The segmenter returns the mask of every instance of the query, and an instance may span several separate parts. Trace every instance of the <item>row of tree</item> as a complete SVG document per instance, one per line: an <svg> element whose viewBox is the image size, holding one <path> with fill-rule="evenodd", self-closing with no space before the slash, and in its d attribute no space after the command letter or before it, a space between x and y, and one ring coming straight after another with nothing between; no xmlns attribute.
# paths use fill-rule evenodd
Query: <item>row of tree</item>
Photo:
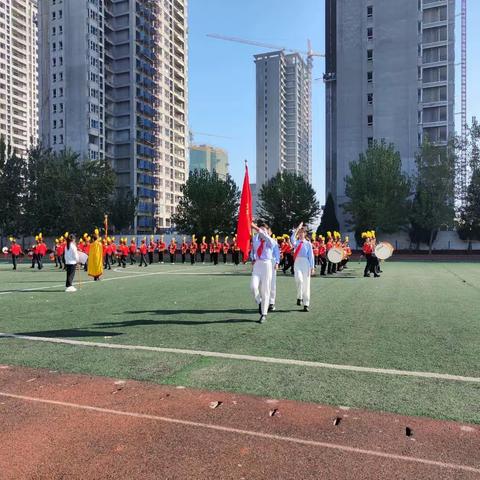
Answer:
<svg viewBox="0 0 480 480"><path fill-rule="evenodd" d="M76 154L68 150L56 153L40 147L32 149L26 159L19 157L0 138L0 236L28 234L41 231L45 235L57 235L63 231L89 232L95 226L103 225L104 214L109 214L111 226L119 230L129 229L133 221L136 207L136 202L129 190L116 189L116 175L107 161L84 161Z"/></svg>

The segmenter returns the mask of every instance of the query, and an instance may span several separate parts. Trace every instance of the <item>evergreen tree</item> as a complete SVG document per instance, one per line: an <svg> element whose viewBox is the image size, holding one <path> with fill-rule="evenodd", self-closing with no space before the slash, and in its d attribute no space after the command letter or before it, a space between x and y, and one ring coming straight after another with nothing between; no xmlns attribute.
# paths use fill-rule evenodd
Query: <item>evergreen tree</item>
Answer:
<svg viewBox="0 0 480 480"><path fill-rule="evenodd" d="M317 230L317 234L321 235L325 235L328 231L332 232L339 231L339 223L337 219L334 201L331 193L329 193L326 202L321 219L321 222Z"/></svg>

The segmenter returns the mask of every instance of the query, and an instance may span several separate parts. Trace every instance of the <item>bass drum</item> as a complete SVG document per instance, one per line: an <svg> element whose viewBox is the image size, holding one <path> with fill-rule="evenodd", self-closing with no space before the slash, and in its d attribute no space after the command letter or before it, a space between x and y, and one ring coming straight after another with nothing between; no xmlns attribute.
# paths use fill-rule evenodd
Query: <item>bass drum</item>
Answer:
<svg viewBox="0 0 480 480"><path fill-rule="evenodd" d="M394 249L392 245L390 243L386 242L381 242L376 246L375 250L375 254L378 259L382 260L386 260L392 256L393 254Z"/></svg>
<svg viewBox="0 0 480 480"><path fill-rule="evenodd" d="M8 251L8 246L7 248L6 246L2 248L2 251L4 255L7 255L9 250Z"/></svg>
<svg viewBox="0 0 480 480"><path fill-rule="evenodd" d="M328 260L332 263L336 264L340 263L343 259L344 257L344 253L343 249L337 248L332 248L328 251L327 256Z"/></svg>

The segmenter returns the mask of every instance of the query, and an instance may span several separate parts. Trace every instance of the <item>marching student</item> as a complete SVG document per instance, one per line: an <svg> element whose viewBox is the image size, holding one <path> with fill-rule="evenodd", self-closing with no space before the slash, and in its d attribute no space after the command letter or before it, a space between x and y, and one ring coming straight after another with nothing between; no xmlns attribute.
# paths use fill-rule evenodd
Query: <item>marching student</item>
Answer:
<svg viewBox="0 0 480 480"><path fill-rule="evenodd" d="M72 234L66 236L65 258L66 272L66 292L74 292L77 290L73 285L76 269L77 264L79 260L77 247L75 241L75 236Z"/></svg>
<svg viewBox="0 0 480 480"><path fill-rule="evenodd" d="M141 244L139 248L140 254L140 260L139 267L140 267L144 264L145 267L147 267L147 259L146 257L148 249L146 243L146 237L144 237L141 242Z"/></svg>
<svg viewBox="0 0 480 480"><path fill-rule="evenodd" d="M163 264L164 262L164 254L167 247L166 243L164 241L164 237L165 236L161 235L159 240L157 244L158 255L158 259L159 263Z"/></svg>
<svg viewBox="0 0 480 480"><path fill-rule="evenodd" d="M211 240L209 246L209 248L210 262L214 263L215 249L215 240L213 236L212 235Z"/></svg>
<svg viewBox="0 0 480 480"><path fill-rule="evenodd" d="M214 250L213 257L214 265L218 265L219 255L222 250L222 245L219 241L219 235L216 235L214 241Z"/></svg>
<svg viewBox="0 0 480 480"><path fill-rule="evenodd" d="M175 259L177 246L176 245L175 238L172 238L170 243L169 245L170 263L175 263Z"/></svg>
<svg viewBox="0 0 480 480"><path fill-rule="evenodd" d="M275 242L272 251L272 277L270 293L270 298L268 310L270 313L276 310L275 304L276 300L276 290L277 272L280 262L280 248L278 242L275 237L272 233L271 229L268 229L269 233L272 238Z"/></svg>
<svg viewBox="0 0 480 480"><path fill-rule="evenodd" d="M119 253L119 264L123 267L121 268L126 268L127 258L129 254L129 248L127 244L127 239L125 238L120 240Z"/></svg>
<svg viewBox="0 0 480 480"><path fill-rule="evenodd" d="M221 244L222 249L223 263L226 264L227 262L227 256L230 249L230 245L228 241L228 236L226 236L222 245Z"/></svg>
<svg viewBox="0 0 480 480"><path fill-rule="evenodd" d="M22 254L22 250L20 245L16 243L16 239L10 236L10 240L11 244L10 249L9 248L11 254L13 267L13 270L17 270L17 263L18 257Z"/></svg>
<svg viewBox="0 0 480 480"><path fill-rule="evenodd" d="M321 266L321 270L320 274L321 276L325 276L326 274L327 262L326 254L327 252L325 243L325 239L324 237L320 235L319 238L319 261Z"/></svg>
<svg viewBox="0 0 480 480"><path fill-rule="evenodd" d="M183 237L183 240L181 246L181 252L182 264L185 264L186 260L186 255L188 248L187 242L186 241L186 237Z"/></svg>
<svg viewBox="0 0 480 480"><path fill-rule="evenodd" d="M156 248L156 244L154 240L154 236L152 234L150 237L150 241L148 247L148 258L150 266L153 263L154 259L154 253Z"/></svg>
<svg viewBox="0 0 480 480"><path fill-rule="evenodd" d="M206 252L208 249L208 245L205 240L206 240L206 237L204 235L202 238L202 241L200 245L200 255L202 264L205 264L205 256Z"/></svg>
<svg viewBox="0 0 480 480"><path fill-rule="evenodd" d="M131 239L129 251L130 255L130 265L132 265L136 263L136 258L137 248L136 241L135 237Z"/></svg>
<svg viewBox="0 0 480 480"><path fill-rule="evenodd" d="M195 235L192 235L192 237L191 242L189 246L189 250L191 265L194 265L196 260L196 254L198 247L198 243L197 243Z"/></svg>
<svg viewBox="0 0 480 480"><path fill-rule="evenodd" d="M292 246L290 240L287 235L282 245L284 258L283 270L282 268L282 270L285 275L290 268L291 273L294 274L294 264L292 252Z"/></svg>
<svg viewBox="0 0 480 480"><path fill-rule="evenodd" d="M233 238L232 249L232 259L235 266L238 266L240 262L240 248L238 244L237 238L236 234Z"/></svg>
<svg viewBox="0 0 480 480"><path fill-rule="evenodd" d="M318 239L322 236L317 237L315 232L313 232L312 235L312 245L314 256L315 262L315 266L316 266L320 265L321 261L320 260L320 242Z"/></svg>
<svg viewBox="0 0 480 480"><path fill-rule="evenodd" d="M374 273L374 277L376 278L380 276L375 270L375 263L373 257L373 244L370 232L366 232L361 235L365 240L362 249L364 255L366 259L366 265L364 271L364 277L370 277L370 273Z"/></svg>
<svg viewBox="0 0 480 480"><path fill-rule="evenodd" d="M297 286L297 305L299 306L303 303L304 308L303 311L308 312L310 304L310 278L314 273L315 266L312 245L306 236L306 232L302 222L292 234L291 238L291 242L294 248L295 281Z"/></svg>
<svg viewBox="0 0 480 480"><path fill-rule="evenodd" d="M333 247L333 240L330 230L328 233L327 231L326 245L327 265L328 265L327 274L332 275L330 274L335 273L336 269L335 264L334 264L328 260L328 253Z"/></svg>
<svg viewBox="0 0 480 480"><path fill-rule="evenodd" d="M263 324L267 318L269 306L272 277L272 271L273 267L272 263L273 253L273 249L276 243L268 233L268 227L265 223L261 222L257 225L252 222L252 228L258 233L253 237L252 244L252 257L253 265L251 281L251 290L258 305L260 314L259 323Z"/></svg>
<svg viewBox="0 0 480 480"><path fill-rule="evenodd" d="M103 249L104 269L112 270L111 269L111 264L110 259L112 246L111 248L111 240L112 239L108 238L103 240Z"/></svg>
<svg viewBox="0 0 480 480"><path fill-rule="evenodd" d="M36 260L38 267L39 270L43 269L43 258L46 254L47 250L47 247L43 240L42 233L38 234L38 238L35 250L35 254Z"/></svg>
<svg viewBox="0 0 480 480"><path fill-rule="evenodd" d="M63 269L63 259L65 247L64 240L62 236L60 239L56 240L55 251L55 257L56 267L58 263L59 269Z"/></svg>

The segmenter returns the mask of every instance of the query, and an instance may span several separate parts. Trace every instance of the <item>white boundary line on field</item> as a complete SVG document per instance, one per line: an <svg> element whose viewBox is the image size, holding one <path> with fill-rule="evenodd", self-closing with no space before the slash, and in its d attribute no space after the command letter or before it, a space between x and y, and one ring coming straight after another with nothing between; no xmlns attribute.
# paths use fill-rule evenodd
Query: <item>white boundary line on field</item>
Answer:
<svg viewBox="0 0 480 480"><path fill-rule="evenodd" d="M181 419L134 412L110 409L93 406L65 402L41 398L14 394L0 391L0 396L6 398L76 409L91 412L121 416L166 423L176 425L252 437L267 440L292 443L294 444L325 449L335 450L351 454L356 454L387 459L397 461L402 461L452 470L475 473L480 473L480 469L471 466L437 461L427 459L353 447L333 443L304 439L300 438L249 430L245 430L211 423L202 423Z"/></svg>
<svg viewBox="0 0 480 480"><path fill-rule="evenodd" d="M218 276L223 275L233 275L229 272L200 271L197 269L196 271L188 272L177 269L166 271L138 273L125 275L115 277L103 278L100 282L105 282L149 276L164 275L214 275ZM32 292L56 288L65 287L64 283L61 284L51 285L43 287L36 287L25 289L18 289L5 291L1 291L0 295L4 295L25 292ZM80 283L83 285L91 283L99 283L92 280L87 280Z"/></svg>
<svg viewBox="0 0 480 480"><path fill-rule="evenodd" d="M0 333L0 338L6 338L60 344L126 350L149 351L153 352L178 354L235 360L239 360L273 364L288 365L358 372L367 373L384 374L398 376L403 376L441 380L455 381L471 383L480 383L480 377L471 377L431 372L410 371L402 370L355 366L350 365L334 364L320 362L249 355L206 351L160 347L94 342L57 338Z"/></svg>

